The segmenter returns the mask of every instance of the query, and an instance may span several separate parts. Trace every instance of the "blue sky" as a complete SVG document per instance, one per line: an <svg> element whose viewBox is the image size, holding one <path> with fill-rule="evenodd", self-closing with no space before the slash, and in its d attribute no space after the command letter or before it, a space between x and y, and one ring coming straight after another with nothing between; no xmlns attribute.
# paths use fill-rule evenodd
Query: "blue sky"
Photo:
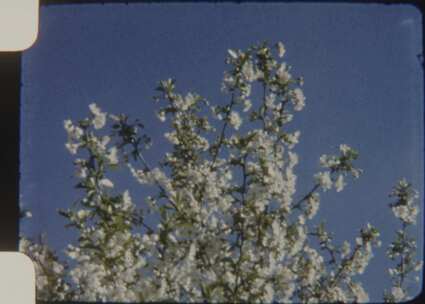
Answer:
<svg viewBox="0 0 425 304"><path fill-rule="evenodd" d="M95 102L104 110L114 113L128 113L141 119L154 141L154 147L146 156L154 163L164 151L163 131L153 113L156 108L152 98L157 81L171 77L176 79L180 91L194 90L212 102L223 103L226 97L220 93L226 51L230 48L244 49L255 43L266 40L272 42L283 41L287 49L286 61L293 67L292 72L305 78L306 109L296 116L294 123L301 131L301 141L296 149L301 159L296 171L299 179L297 195L301 196L311 187L321 154L336 152L339 143L347 143L361 152L358 164L366 173L358 180L353 182L341 193L328 192L322 195L322 204L317 219L326 219L330 231L334 231L336 241L353 240L360 227L370 222L380 230L383 247L377 251L362 279L372 300L380 300L384 287L390 287L386 272L388 261L383 258L386 246L399 226L388 207L388 194L397 180L404 176L411 181L419 192L423 210L423 100L423 72L417 55L422 52L422 15L416 8L409 5L280 3L258 4L190 4L158 4L62 5L41 8L39 39L35 45L24 53L22 66L21 135L21 205L32 210L33 218L22 223L21 234L34 236L42 232L46 233L48 243L59 251L76 236L73 232L64 228L64 220L55 211L68 206L81 195L73 189L74 183L72 158L65 149L66 134L63 128L63 120L69 118L75 120L86 117L89 103ZM143 193L134 182L123 177L118 186L129 187L136 202L142 199ZM421 218L414 232L422 249L423 239L423 223Z"/></svg>

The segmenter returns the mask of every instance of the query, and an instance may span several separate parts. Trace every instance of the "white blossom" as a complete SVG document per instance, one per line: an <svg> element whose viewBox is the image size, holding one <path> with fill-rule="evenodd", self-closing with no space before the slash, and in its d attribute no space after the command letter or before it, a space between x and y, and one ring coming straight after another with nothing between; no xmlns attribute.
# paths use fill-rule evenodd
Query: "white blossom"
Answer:
<svg viewBox="0 0 425 304"><path fill-rule="evenodd" d="M228 53L233 59L237 59L238 57L238 56L237 52L231 49L228 49Z"/></svg>
<svg viewBox="0 0 425 304"><path fill-rule="evenodd" d="M291 148L295 145L299 143L299 138L301 134L302 133L298 130L293 133L287 134L287 136L286 140L289 146L289 148Z"/></svg>
<svg viewBox="0 0 425 304"><path fill-rule="evenodd" d="M416 206L403 205L399 205L392 207L393 214L398 218L399 218L405 222L408 223L413 224L411 223L416 223L416 218L418 213L418 209Z"/></svg>
<svg viewBox="0 0 425 304"><path fill-rule="evenodd" d="M329 171L325 171L327 172L320 172L315 175L315 178L317 182L321 187L324 191L330 190L332 187L333 183Z"/></svg>
<svg viewBox="0 0 425 304"><path fill-rule="evenodd" d="M104 178L100 180L99 183L102 186L109 188L113 188L114 186L113 182L110 180L106 178Z"/></svg>
<svg viewBox="0 0 425 304"><path fill-rule="evenodd" d="M79 143L66 143L65 145L68 150L71 153L69 154L75 155L78 151L78 150L81 146L81 144Z"/></svg>
<svg viewBox="0 0 425 304"><path fill-rule="evenodd" d="M243 103L244 109L243 107L243 112L247 112L251 109L252 105L252 104L251 100L247 99L245 99Z"/></svg>
<svg viewBox="0 0 425 304"><path fill-rule="evenodd" d="M238 112L232 111L229 116L229 123L237 130L239 129L242 123L242 120Z"/></svg>
<svg viewBox="0 0 425 304"><path fill-rule="evenodd" d="M256 80L256 74L254 70L254 66L252 62L252 61L249 60L243 65L242 69L242 73L246 79L247 81L251 82Z"/></svg>
<svg viewBox="0 0 425 304"><path fill-rule="evenodd" d="M73 125L72 121L68 119L64 121L64 127L67 133L69 139L77 141L81 139L81 137L83 134L83 130L78 126Z"/></svg>
<svg viewBox="0 0 425 304"><path fill-rule="evenodd" d="M310 195L307 201L307 205L306 214L309 219L312 219L317 213L319 209L320 205L320 198L318 194L316 193L312 193L314 194Z"/></svg>
<svg viewBox="0 0 425 304"><path fill-rule="evenodd" d="M348 145L344 144L341 144L339 147L340 151L344 154L342 155L345 155L351 151L351 149Z"/></svg>
<svg viewBox="0 0 425 304"><path fill-rule="evenodd" d="M107 158L109 162L111 165L115 165L118 164L119 160L118 159L118 151L117 147L113 146L115 147L113 147L109 149L109 153L107 154Z"/></svg>
<svg viewBox="0 0 425 304"><path fill-rule="evenodd" d="M420 262L417 262L414 268L414 271L418 271L417 272L422 270L423 265L423 261L418 261Z"/></svg>
<svg viewBox="0 0 425 304"><path fill-rule="evenodd" d="M122 198L123 203L123 207L125 210L131 208L132 204L133 206L132 200L130 194L128 190L124 191Z"/></svg>
<svg viewBox="0 0 425 304"><path fill-rule="evenodd" d="M369 302L369 297L368 295L360 284L356 283L352 283L350 286L355 298L355 301L358 303L365 303Z"/></svg>
<svg viewBox="0 0 425 304"><path fill-rule="evenodd" d="M361 237L357 237L355 240L357 245L361 246L362 244L363 246L363 239Z"/></svg>
<svg viewBox="0 0 425 304"><path fill-rule="evenodd" d="M283 43L282 42L278 42L277 45L278 51L278 55L281 59L285 54L286 50Z"/></svg>
<svg viewBox="0 0 425 304"><path fill-rule="evenodd" d="M391 293L394 298L394 300L398 302L404 300L405 298L405 294L402 288L398 287L394 287L391 289Z"/></svg>
<svg viewBox="0 0 425 304"><path fill-rule="evenodd" d="M166 120L166 116L165 111L161 110L157 112L157 116L158 118L161 122L165 122Z"/></svg>
<svg viewBox="0 0 425 304"><path fill-rule="evenodd" d="M175 145L181 144L180 143L180 142L177 135L177 132L173 131L174 132L168 132L164 133L164 137L171 143Z"/></svg>
<svg viewBox="0 0 425 304"><path fill-rule="evenodd" d="M86 167L84 166L77 166L76 171L76 173L75 173L77 177L83 179L87 178L88 175L88 171Z"/></svg>
<svg viewBox="0 0 425 304"><path fill-rule="evenodd" d="M91 213L87 210L80 210L77 212L77 216L80 220L85 218Z"/></svg>
<svg viewBox="0 0 425 304"><path fill-rule="evenodd" d="M304 108L305 104L305 99L306 99L303 92L300 88L297 88L292 91L292 101L294 105L294 110L296 111L300 111Z"/></svg>
<svg viewBox="0 0 425 304"><path fill-rule="evenodd" d="M336 192L341 192L344 188L346 185L345 180L344 182L344 177L341 173L337 178L335 182L335 186Z"/></svg>
<svg viewBox="0 0 425 304"><path fill-rule="evenodd" d="M94 103L93 103L89 105L89 108L91 112L93 115L93 120L92 122L95 128L96 129L100 129L104 127L106 123L106 115L107 113L101 111L101 109Z"/></svg>
<svg viewBox="0 0 425 304"><path fill-rule="evenodd" d="M320 165L325 168L331 168L339 165L340 163L340 161L338 157L331 155L327 155L325 154L320 157Z"/></svg>
<svg viewBox="0 0 425 304"><path fill-rule="evenodd" d="M283 84L287 84L291 78L291 74L288 71L285 63L284 63L282 64L281 64L279 68L278 68L276 73L277 77L279 83ZM299 108L298 106L297 110Z"/></svg>
<svg viewBox="0 0 425 304"><path fill-rule="evenodd" d="M341 258L345 258L349 255L351 251L351 247L349 242L345 241L344 241L342 246L341 249Z"/></svg>

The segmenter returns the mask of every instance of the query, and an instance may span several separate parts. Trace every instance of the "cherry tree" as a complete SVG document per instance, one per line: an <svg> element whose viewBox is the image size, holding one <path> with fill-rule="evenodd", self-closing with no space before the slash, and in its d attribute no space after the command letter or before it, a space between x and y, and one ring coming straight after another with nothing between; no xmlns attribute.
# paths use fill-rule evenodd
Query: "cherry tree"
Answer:
<svg viewBox="0 0 425 304"><path fill-rule="evenodd" d="M38 299L52 300L139 302L150 301L213 302L293 302L310 303L351 302L360 303L369 301L368 293L359 280L373 256L373 247L381 245L378 229L368 223L361 227L357 238L337 244L323 223L313 227L311 222L320 207L321 193L328 191L341 192L350 180L359 178L363 172L355 164L360 153L346 144L341 144L337 152L319 157L320 170L311 178L311 190L303 196L296 192L298 156L295 149L300 137L300 131L289 131L293 116L304 109L306 99L302 90L303 77L293 77L291 68L284 60L286 51L282 42L270 46L266 43L255 45L245 50L228 50L222 90L229 101L224 105L216 105L194 92L179 93L174 79L160 80L154 100L158 103L158 119L172 130L164 134L171 147L158 164L149 163L144 153L154 143L145 131L142 122L122 114L116 115L108 113L95 104L90 104L88 117L78 121L64 120L64 127L68 136L66 147L73 157L78 181L76 186L83 194L80 201L59 213L67 219L67 226L78 231L78 238L65 249L67 261L63 261L43 242L21 238L20 249L32 257L36 265ZM396 199L389 206L401 225L387 251L387 256L397 264L388 271L393 283L383 294L385 302L396 302L408 299L414 273L422 270L422 262L415 260L416 244L408 233L418 214L417 193L406 180L401 180L390 195ZM141 204L135 204L129 189L117 189L110 173L117 168L123 168L140 184L154 194L144 197Z"/></svg>

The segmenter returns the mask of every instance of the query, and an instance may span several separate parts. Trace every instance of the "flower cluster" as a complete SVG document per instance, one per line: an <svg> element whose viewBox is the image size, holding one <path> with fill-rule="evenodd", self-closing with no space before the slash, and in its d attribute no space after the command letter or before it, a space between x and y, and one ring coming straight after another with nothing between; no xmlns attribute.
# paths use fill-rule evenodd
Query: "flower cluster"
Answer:
<svg viewBox="0 0 425 304"><path fill-rule="evenodd" d="M70 299L71 293L70 285L66 281L66 276L67 266L61 263L55 253L51 250L48 247L43 241L34 242L24 237L21 237L19 245L19 250L25 253L33 260L35 268L36 275L37 297L41 299L48 299L51 301L62 301Z"/></svg>
<svg viewBox="0 0 425 304"><path fill-rule="evenodd" d="M145 283L140 280L141 273L147 263L148 254L144 255L145 250L149 252L158 236L153 234L142 235L133 231L134 228L143 225L141 210L136 209L129 191L125 190L120 194L113 194L114 184L107 175L109 169L116 167L122 158L125 163L133 155L141 143L141 139L136 140L135 135L140 124L130 125L126 116L109 115L101 110L95 103L89 106L91 116L75 124L68 120L64 124L69 140L79 149L71 150L71 154L84 155L88 158L78 158L74 161L78 182L77 187L85 192L77 207L64 210L60 210L60 214L69 220L68 226L78 229L79 237L77 244L70 244L65 252L68 257L75 265L68 273L67 284L72 291L64 294L71 300L80 301L141 301L142 299L137 290L143 289ZM111 135L98 136L95 134L105 128L109 121L113 125ZM50 300L41 293L39 298ZM43 285L39 284L37 289L43 289Z"/></svg>
<svg viewBox="0 0 425 304"><path fill-rule="evenodd" d="M339 156L323 154L320 158L320 164L322 167L327 169L327 171L321 172L315 175L318 184L324 191L329 190L334 187L337 192L342 191L346 185L345 178L350 173L354 178L358 178L363 170L354 167L353 162L355 160L358 158L358 152L352 148L345 144L340 144L339 149L341 154Z"/></svg>
<svg viewBox="0 0 425 304"><path fill-rule="evenodd" d="M402 178L391 192L390 197L395 197L397 201L389 205L395 216L401 223L402 228L396 231L395 238L388 247L387 252L387 256L393 261L398 261L397 265L393 268L387 269L393 283L393 286L390 291L384 291L384 301L391 303L409 300L408 289L413 282L412 275L416 272L422 271L423 265L423 261L416 261L416 255L417 245L415 239L410 236L408 231L409 227L416 224L416 218L419 212L417 204L414 202L418 199L418 194L406 180ZM420 281L417 275L413 281Z"/></svg>
<svg viewBox="0 0 425 304"><path fill-rule="evenodd" d="M94 103L89 106L89 117L77 122L66 120L64 126L68 136L66 147L76 158L74 162L78 181L76 186L82 193L82 198L69 208L59 212L68 220L68 226L78 230L78 239L67 247L65 252L72 268L63 263L44 245L21 240L21 250L31 255L37 265L39 299L50 300L135 302L154 301L206 302L299 302L304 303L367 302L369 297L356 276L363 274L373 255L372 246L380 246L379 231L368 223L353 243L345 241L340 245L334 244L333 237L322 223L312 230L310 221L318 214L321 190L343 191L350 175L357 179L362 171L353 165L359 154L347 145L339 145L339 155L323 155L320 159L321 171L314 176L313 187L305 196L298 194L296 169L299 159L295 149L301 134L290 126L294 116L304 108L306 99L302 90L303 78L294 78L292 68L284 61L286 50L282 42L271 46L264 42L244 50L228 50L222 88L229 100L228 104L211 106L209 101L195 93L179 93L173 79L160 81L154 100L161 104L156 116L171 129L164 135L171 147L157 165L152 165L143 153L151 144L151 139L142 132L144 125L123 115L110 115ZM109 171L117 167L125 168L150 195L136 205L128 188L120 190L114 183ZM400 183L393 194L400 200L391 206L396 216L406 224L413 223L414 210L410 187ZM403 265L407 265L406 253L397 251L400 245L410 242L402 232L390 253L395 257L404 256ZM402 299L406 292L400 285L394 286L394 299ZM397 268L392 272L398 275L401 270Z"/></svg>
<svg viewBox="0 0 425 304"><path fill-rule="evenodd" d="M418 194L406 180L402 179L396 186L391 194L391 197L396 197L398 201L390 205L395 216L397 218L407 225L416 223L416 218L418 214L419 210L417 204L414 202L418 199Z"/></svg>

